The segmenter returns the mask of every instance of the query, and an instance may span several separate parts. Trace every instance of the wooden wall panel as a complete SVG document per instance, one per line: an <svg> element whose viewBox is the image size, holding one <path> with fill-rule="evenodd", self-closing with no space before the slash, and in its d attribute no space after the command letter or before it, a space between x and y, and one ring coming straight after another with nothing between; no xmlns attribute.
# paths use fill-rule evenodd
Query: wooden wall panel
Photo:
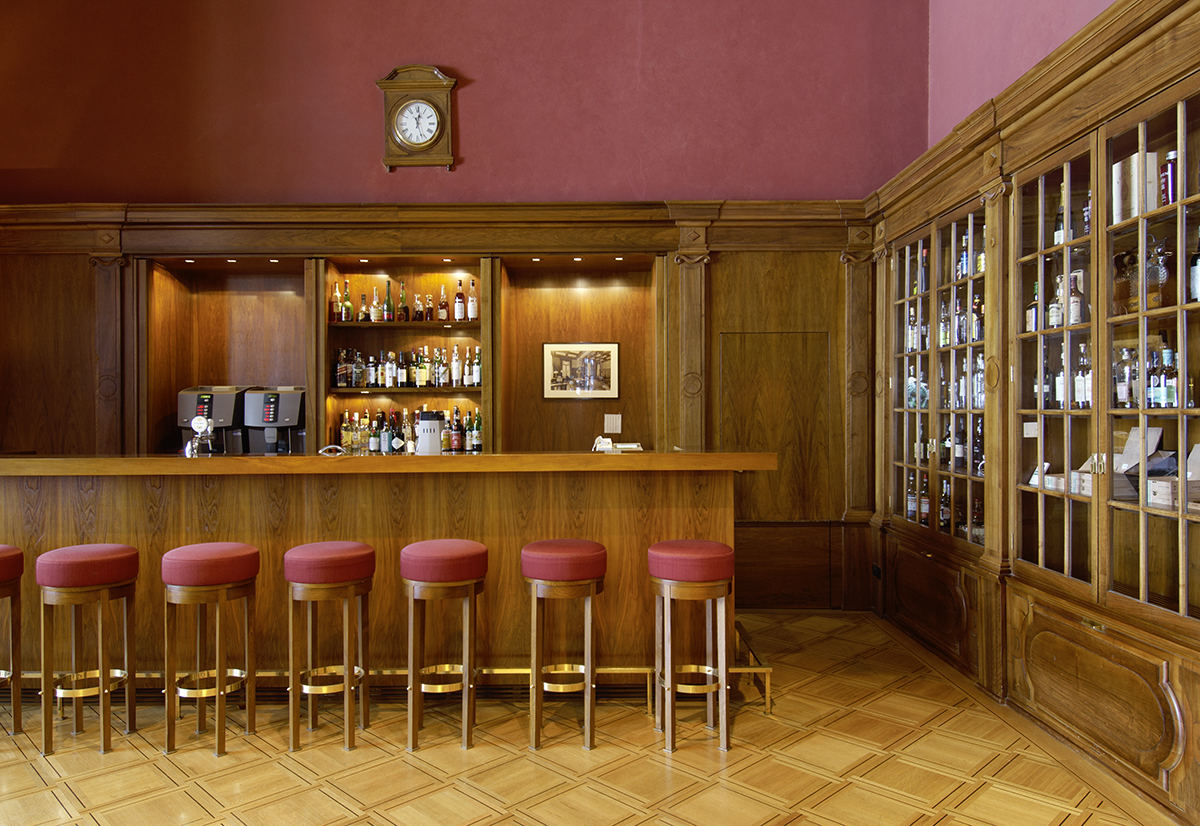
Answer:
<svg viewBox="0 0 1200 826"><path fill-rule="evenodd" d="M95 273L84 255L0 255L0 284L4 284L4 297L0 304L0 423L0 453L23 453L88 455L96 452L95 400L97 396L95 356Z"/></svg>
<svg viewBox="0 0 1200 826"><path fill-rule="evenodd" d="M887 546L887 616L941 652L968 676L975 677L978 672L976 629L978 597L978 578L969 570L930 558L927 554L913 550L892 539Z"/></svg>
<svg viewBox="0 0 1200 826"><path fill-rule="evenodd" d="M489 546L489 571L480 607L480 658L486 666L520 667L528 658L529 609L519 566L520 547L532 540L560 536L588 537L604 543L610 555L605 590L596 604L600 663L643 666L653 662L653 602L645 555L648 545L667 538L707 538L734 544L732 471L653 472L454 473L337 475L0 477L0 536L26 550L27 570L21 594L27 607L40 604L33 572L37 555L56 547L84 542L121 542L139 548L141 568L135 596L139 670L162 669L163 590L160 575L161 556L175 546L208 541L245 541L260 547L263 563L258 579L258 644L262 670L286 668L286 587L281 559L288 548L306 542L349 537L372 544L377 550L377 569L372 596L373 661L378 668L402 668L406 654L406 612L398 565L401 547L419 539L458 536L476 539ZM457 647L458 612L448 604L430 612L430 655L451 660ZM581 614L577 605L552 607L553 639L564 655L578 655ZM23 637L26 672L37 669L38 623L28 622ZM180 626L184 661L192 649L190 610ZM699 627L701 615L689 605L680 612L683 627ZM326 622L321 645L337 649L337 628Z"/></svg>
<svg viewBox="0 0 1200 826"><path fill-rule="evenodd" d="M145 381L144 386L146 442L140 447L144 452L161 453L173 452L182 447L182 438L177 422L177 391L197 385L196 372L195 308L189 284L161 265L152 265L147 275L147 316L145 340Z"/></svg>
<svg viewBox="0 0 1200 826"><path fill-rule="evenodd" d="M827 609L834 607L831 578L831 527L827 524L811 523L802 525L770 525L762 526L739 524L735 529L737 603L740 608L776 608Z"/></svg>
<svg viewBox="0 0 1200 826"><path fill-rule="evenodd" d="M508 266L501 297L501 347L503 366L501 405L503 453L589 450L596 437L603 434L603 416L606 412L623 416L620 441L640 442L647 451L655 448L655 295L652 272L592 273L582 280L578 276L516 271ZM614 342L619 344L619 399L573 400L543 398L543 365L542 344L546 342Z"/></svg>

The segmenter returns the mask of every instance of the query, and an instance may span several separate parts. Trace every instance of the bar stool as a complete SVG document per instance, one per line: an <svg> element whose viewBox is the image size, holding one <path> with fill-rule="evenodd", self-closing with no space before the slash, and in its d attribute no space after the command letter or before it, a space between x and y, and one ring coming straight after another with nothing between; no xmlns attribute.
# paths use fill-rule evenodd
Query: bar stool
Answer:
<svg viewBox="0 0 1200 826"><path fill-rule="evenodd" d="M136 732L134 679L134 598L139 559L138 549L123 544L88 544L59 548L40 555L35 562L35 578L41 590L42 616L41 632L43 755L53 754L53 697L71 698L73 702L74 734L83 731L82 697L98 696L101 731L100 753L111 751L111 691L124 684L126 712L126 733ZM53 607L57 605L71 605L71 673L55 681L53 669L55 626ZM109 601L124 600L123 635L123 670L109 668L105 617ZM97 609L98 670L81 671L83 618L80 606L94 603ZM97 685L80 687L79 683L93 680Z"/></svg>
<svg viewBox="0 0 1200 826"><path fill-rule="evenodd" d="M595 684L593 598L602 591L606 571L607 553L605 546L597 542L580 539L554 539L537 541L526 545L521 552L521 570L531 602L530 729L530 750L540 749L543 712L543 690L558 693L584 691L584 749L594 749ZM545 599L580 597L584 599L584 635L583 664L544 664ZM570 682L543 681L543 674L582 674L582 680Z"/></svg>
<svg viewBox="0 0 1200 826"><path fill-rule="evenodd" d="M175 725L179 697L197 699L197 732L206 731L206 699L215 696L215 755L225 754L225 726L227 694L246 686L246 735L255 732L255 657L254 638L256 578L260 567L260 551L252 545L229 542L186 545L169 551L161 559L161 575L165 590L165 642L166 754L175 752ZM177 605L196 605L196 672L177 679ZM245 669L227 668L223 616L226 603L243 599ZM215 668L206 670L208 629L207 606L215 603Z"/></svg>
<svg viewBox="0 0 1200 826"><path fill-rule="evenodd" d="M9 598L9 667L7 671L0 671L0 683L7 681L10 691L13 722L12 733L22 732L21 682L22 678L21 667L22 660L21 637L21 582L24 570L24 552L19 548L7 545L0 545L0 598Z"/></svg>
<svg viewBox="0 0 1200 826"><path fill-rule="evenodd" d="M730 645L732 640L733 612L727 601L733 595L734 553L732 548L720 542L701 540L670 540L653 544L648 551L648 567L655 596L657 693L655 729L666 733L664 751L675 751L675 717L676 693L707 694L707 723L709 729L715 728L713 694L719 694L719 749L726 752L730 746L728 719ZM704 600L707 658L706 665L677 665L674 641L674 603L678 600ZM677 683L676 673L700 673L708 676L704 684ZM716 605L715 665L714 660L713 609L714 601Z"/></svg>
<svg viewBox="0 0 1200 826"><path fill-rule="evenodd" d="M343 692L344 724L344 749L353 750L356 713L353 692L358 686L362 729L369 728L369 596L375 570L375 551L370 545L351 541L324 541L293 547L284 554L285 579L290 585L291 607L289 614L289 750L299 751L300 694L308 694L309 730L315 729L318 723L316 695ZM317 602L337 599L342 600L343 665L314 667L318 648ZM299 665L307 644L307 668L302 672ZM353 607L357 598L357 641ZM337 683L325 682L328 677L342 677Z"/></svg>
<svg viewBox="0 0 1200 826"><path fill-rule="evenodd" d="M478 542L456 539L439 539L411 543L401 550L400 568L408 603L408 752L418 749L418 733L423 723L423 693L446 693L462 689L462 749L472 748L475 711L475 629L476 597L483 589L488 564L488 548ZM462 663L424 666L425 603L428 599L462 599ZM459 674L461 679L453 682L425 681L425 675Z"/></svg>

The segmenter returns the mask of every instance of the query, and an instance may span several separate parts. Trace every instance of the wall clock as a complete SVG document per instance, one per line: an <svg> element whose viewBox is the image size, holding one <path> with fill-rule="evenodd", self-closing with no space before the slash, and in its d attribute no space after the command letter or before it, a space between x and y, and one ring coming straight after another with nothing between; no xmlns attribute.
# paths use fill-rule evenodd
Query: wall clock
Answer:
<svg viewBox="0 0 1200 826"><path fill-rule="evenodd" d="M457 82L433 66L408 65L397 68L376 83L384 94L385 167L391 172L398 166L445 166L449 170L453 165L451 91Z"/></svg>

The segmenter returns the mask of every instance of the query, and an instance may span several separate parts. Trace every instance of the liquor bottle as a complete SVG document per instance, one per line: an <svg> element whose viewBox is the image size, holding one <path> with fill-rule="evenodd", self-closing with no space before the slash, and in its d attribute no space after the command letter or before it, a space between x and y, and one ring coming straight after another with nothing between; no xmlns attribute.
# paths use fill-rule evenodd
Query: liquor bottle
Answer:
<svg viewBox="0 0 1200 826"><path fill-rule="evenodd" d="M949 480L943 478L939 507L938 530L948 534L951 532L951 507L950 484Z"/></svg>
<svg viewBox="0 0 1200 826"><path fill-rule="evenodd" d="M944 297L940 303L939 316L939 331L938 342L939 346L944 348L950 346L950 323L949 303Z"/></svg>
<svg viewBox="0 0 1200 826"><path fill-rule="evenodd" d="M368 410L364 406L364 412L360 415L358 423L359 432L358 451L357 455L369 455L369 440L371 429L371 424Z"/></svg>
<svg viewBox="0 0 1200 826"><path fill-rule="evenodd" d="M339 285L335 279L329 307L329 321L332 323L338 322L341 317L342 299Z"/></svg>
<svg viewBox="0 0 1200 826"><path fill-rule="evenodd" d="M432 295L426 294L426 321L444 320L448 320L449 316L449 305L445 298L445 290L443 284L442 289L442 303L437 306L436 311Z"/></svg>
<svg viewBox="0 0 1200 826"><path fill-rule="evenodd" d="M412 317L413 322L421 322L425 320L425 314L420 294L415 294Z"/></svg>
<svg viewBox="0 0 1200 826"><path fill-rule="evenodd" d="M939 445L939 468L945 471L949 471L952 465L953 449L953 437L950 420L947 416L945 429Z"/></svg>
<svg viewBox="0 0 1200 826"><path fill-rule="evenodd" d="M1179 407L1178 378L1178 372L1175 365L1174 352L1171 348L1164 348L1162 352L1162 407Z"/></svg>
<svg viewBox="0 0 1200 826"><path fill-rule="evenodd" d="M462 287L462 279L458 279L457 288L454 299L454 321L466 321L466 301Z"/></svg>
<svg viewBox="0 0 1200 826"><path fill-rule="evenodd" d="M916 485L915 472L910 470L908 474L906 490L906 509L905 514L907 519L915 521L917 517L917 510L918 500Z"/></svg>
<svg viewBox="0 0 1200 826"><path fill-rule="evenodd" d="M959 409L970 407L970 402L968 394L968 383L966 354L962 353L958 363L958 371L956 391L955 407Z"/></svg>
<svg viewBox="0 0 1200 826"><path fill-rule="evenodd" d="M370 312L366 300L365 293L362 293L360 307L356 320L359 322L366 322L370 321Z"/></svg>
<svg viewBox="0 0 1200 826"><path fill-rule="evenodd" d="M982 498L977 498L973 501L972 512L971 541L981 545L984 544L984 515L983 502Z"/></svg>
<svg viewBox="0 0 1200 826"><path fill-rule="evenodd" d="M1167 151L1164 163L1160 167L1159 179L1160 187L1160 206L1166 206L1175 202L1176 198L1176 171L1178 155L1176 151Z"/></svg>
<svg viewBox="0 0 1200 826"><path fill-rule="evenodd" d="M349 455L360 455L361 451L361 432L358 413L353 413L351 421L350 444Z"/></svg>
<svg viewBox="0 0 1200 826"><path fill-rule="evenodd" d="M909 353L917 350L919 331L916 314L916 304L910 304L909 309L909 317L907 330L906 349Z"/></svg>
<svg viewBox="0 0 1200 826"><path fill-rule="evenodd" d="M354 321L354 312L349 291L349 281L345 278L344 287L342 294L342 304L340 322L350 322Z"/></svg>
<svg viewBox="0 0 1200 826"><path fill-rule="evenodd" d="M473 424L470 412L468 412L464 415L463 432L463 454L470 455L474 453L474 433Z"/></svg>
<svg viewBox="0 0 1200 826"><path fill-rule="evenodd" d="M409 321L409 309L406 302L406 294L405 283L402 279L400 283L399 301L395 308L395 321Z"/></svg>
<svg viewBox="0 0 1200 826"><path fill-rule="evenodd" d="M1086 322L1087 309L1086 300L1080 288L1080 284L1084 272L1080 269L1071 272L1069 278L1069 289L1067 301L1067 325L1074 325L1081 324Z"/></svg>
<svg viewBox="0 0 1200 826"><path fill-rule="evenodd" d="M393 436L390 425L388 416L380 410L378 414L379 428L379 446L381 455L392 455L393 451Z"/></svg>
<svg viewBox="0 0 1200 826"><path fill-rule="evenodd" d="M912 456L915 463L926 464L928 457L923 431L923 420L919 418L916 426L914 439Z"/></svg>
<svg viewBox="0 0 1200 826"><path fill-rule="evenodd" d="M373 288L373 298L369 308L369 320L372 322L381 322L383 319L383 306L379 299L377 286Z"/></svg>
<svg viewBox="0 0 1200 826"><path fill-rule="evenodd" d="M366 367L366 372L365 387L379 387L377 366L374 355L368 357L368 361Z"/></svg>
<svg viewBox="0 0 1200 826"><path fill-rule="evenodd" d="M423 351L418 350L416 354L416 380L415 387L422 388L426 386L428 382L428 367L425 360Z"/></svg>
<svg viewBox="0 0 1200 826"><path fill-rule="evenodd" d="M928 287L928 263L929 249L922 246L918 274L917 287L919 292L924 292Z"/></svg>
<svg viewBox="0 0 1200 826"><path fill-rule="evenodd" d="M1200 301L1200 234L1198 234L1197 241L1197 250L1193 252L1189 258L1188 268L1189 275L1187 301L1192 302Z"/></svg>
<svg viewBox="0 0 1200 826"><path fill-rule="evenodd" d="M928 474L922 471L921 478L921 483L919 493L919 507L918 520L921 525L929 526L930 512L930 495Z"/></svg>
<svg viewBox="0 0 1200 826"><path fill-rule="evenodd" d="M984 379L985 367L983 352L977 352L971 376L972 396L972 407L976 409L982 409L985 405L985 383Z"/></svg>
<svg viewBox="0 0 1200 826"><path fill-rule="evenodd" d="M451 419L449 410L444 410L444 424L441 433L441 455L450 455L451 449Z"/></svg>
<svg viewBox="0 0 1200 826"><path fill-rule="evenodd" d="M1165 288L1169 275L1165 262L1169 254L1165 250L1164 245L1160 243L1154 246L1148 254L1145 270L1145 287L1146 291L1145 310L1152 310L1174 302L1170 300L1170 292Z"/></svg>
<svg viewBox="0 0 1200 826"><path fill-rule="evenodd" d="M1060 188L1060 202L1057 209L1053 229L1053 245L1060 245L1064 243L1065 239L1064 211L1066 196L1065 182Z"/></svg>
<svg viewBox="0 0 1200 826"><path fill-rule="evenodd" d="M458 345L455 343L451 360L451 368L450 372L451 386L456 387L463 387L463 371L459 353Z"/></svg>
<svg viewBox="0 0 1200 826"><path fill-rule="evenodd" d="M1137 371L1136 364L1129 348L1121 348L1120 357L1114 369L1115 390L1116 406L1122 408L1131 408L1137 406L1136 397Z"/></svg>
<svg viewBox="0 0 1200 826"><path fill-rule="evenodd" d="M339 349L337 353L337 359L335 369L334 386L339 388L347 386L347 381L346 370L347 366L345 349Z"/></svg>
<svg viewBox="0 0 1200 826"><path fill-rule="evenodd" d="M478 409L476 409L474 419L474 430L473 445L474 453L478 455L483 453L483 447L484 439L482 418Z"/></svg>
<svg viewBox="0 0 1200 826"><path fill-rule="evenodd" d="M387 355L387 361L385 367L385 375L384 386L387 388L393 388L397 386L398 378L398 366L395 351L389 351Z"/></svg>
<svg viewBox="0 0 1200 826"><path fill-rule="evenodd" d="M478 309L478 302L475 285L475 280L471 278L470 285L470 291L467 300L467 321L477 321L479 316Z"/></svg>
<svg viewBox="0 0 1200 826"><path fill-rule="evenodd" d="M1025 314L1027 332L1033 332L1038 330L1038 282L1034 280L1033 289L1033 295L1032 299L1027 306Z"/></svg>
<svg viewBox="0 0 1200 826"><path fill-rule="evenodd" d="M1043 409L1057 409L1061 407L1061 400L1056 392L1062 387L1061 364L1061 359L1057 363L1051 359L1048 347L1044 358L1043 371L1042 400Z"/></svg>
<svg viewBox="0 0 1200 826"><path fill-rule="evenodd" d="M403 408L403 419L402 432L405 443L405 453L409 455L415 455L415 437L410 418L408 408Z"/></svg>
<svg viewBox="0 0 1200 826"><path fill-rule="evenodd" d="M1158 350L1152 349L1148 353L1148 362L1146 370L1146 396L1145 407L1150 408L1162 407L1162 376Z"/></svg>
<svg viewBox="0 0 1200 826"><path fill-rule="evenodd" d="M464 451L464 445L463 424L458 406L454 406L450 434L450 453L453 455L462 455Z"/></svg>
<svg viewBox="0 0 1200 826"><path fill-rule="evenodd" d="M480 354L480 347L478 344L476 348L474 360L472 367L472 382L473 386L481 386L482 372L482 366Z"/></svg>
<svg viewBox="0 0 1200 826"><path fill-rule="evenodd" d="M975 416L974 427L972 440L971 453L972 474L978 477L983 477L985 466L984 437L983 416Z"/></svg>
<svg viewBox="0 0 1200 826"><path fill-rule="evenodd" d="M956 267L956 278L964 278L970 275L970 260L968 246L968 239L965 234L961 239L958 261Z"/></svg>
<svg viewBox="0 0 1200 826"><path fill-rule="evenodd" d="M352 387L361 388L366 386L366 366L363 360L361 352L356 351L355 358L352 369Z"/></svg>
<svg viewBox="0 0 1200 826"><path fill-rule="evenodd" d="M955 301L955 317L954 344L965 344L968 340L969 317L964 308L962 294L956 292Z"/></svg>
<svg viewBox="0 0 1200 826"><path fill-rule="evenodd" d="M1076 409L1090 409L1092 405L1092 369L1089 346L1087 342L1079 342L1079 355L1074 376L1072 398L1072 407Z"/></svg>
<svg viewBox="0 0 1200 826"><path fill-rule="evenodd" d="M395 308L391 292L391 282L390 279L386 282L386 296L383 305L383 316L382 320L389 323L395 321Z"/></svg>
<svg viewBox="0 0 1200 826"><path fill-rule="evenodd" d="M964 415L957 417L957 426L955 431L954 452L954 468L956 472L965 472L967 467L966 456L966 443L965 420Z"/></svg>
<svg viewBox="0 0 1200 826"><path fill-rule="evenodd" d="M381 450L380 436L377 421L371 421L367 435L368 437L368 446L367 451L368 455L379 455Z"/></svg>
<svg viewBox="0 0 1200 826"><path fill-rule="evenodd" d="M985 330L984 321L985 307L981 290L982 285L977 282L972 304L972 341L978 342L983 340Z"/></svg>
<svg viewBox="0 0 1200 826"><path fill-rule="evenodd" d="M340 433L340 446L346 453L350 453L352 448L352 435L350 414L349 411L343 411L343 416Z"/></svg>
<svg viewBox="0 0 1200 826"><path fill-rule="evenodd" d="M1057 286L1054 299L1047 305L1046 314L1046 319L1047 327L1052 328L1062 326L1063 320L1063 280L1061 274L1057 278Z"/></svg>

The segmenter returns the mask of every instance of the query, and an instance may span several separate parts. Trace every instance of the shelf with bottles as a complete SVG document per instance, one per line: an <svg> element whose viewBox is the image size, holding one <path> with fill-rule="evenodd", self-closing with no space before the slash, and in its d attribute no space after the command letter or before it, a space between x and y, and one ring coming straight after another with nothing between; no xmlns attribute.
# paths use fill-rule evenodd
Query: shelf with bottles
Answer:
<svg viewBox="0 0 1200 826"><path fill-rule="evenodd" d="M1113 136L1107 140L1106 168L1109 179L1109 203L1107 222L1111 229L1139 221L1153 221L1162 216L1173 214L1178 204L1195 202L1200 193L1200 95L1175 103Z"/></svg>
<svg viewBox="0 0 1200 826"><path fill-rule="evenodd" d="M482 392L485 362L481 345L467 341L460 354L460 344L456 343L450 347L414 346L409 352L380 348L378 357L353 348L340 348L336 350L333 377L327 392L336 394L375 391L394 393L413 392L440 393L446 391Z"/></svg>
<svg viewBox="0 0 1200 826"><path fill-rule="evenodd" d="M480 278L478 263L470 267L409 264L386 259L370 272L354 269L347 263L326 262L326 294L328 298L327 320L330 328L367 326L375 324L386 324L400 327L441 324L448 327L478 325L482 307L478 283ZM370 259L360 259L359 266L370 265Z"/></svg>
<svg viewBox="0 0 1200 826"><path fill-rule="evenodd" d="M333 424L326 444L340 446L347 454L357 456L394 456L399 457L417 455L418 443L418 417L429 410L428 404L413 407L412 411L407 407L397 408L385 399L375 399L374 408L368 401L364 401L362 413L346 409L329 418ZM443 455L480 455L485 452L486 439L482 416L477 405L471 406L463 400L458 404L447 404L433 408L442 412L445 425L441 430L442 443L437 453Z"/></svg>

